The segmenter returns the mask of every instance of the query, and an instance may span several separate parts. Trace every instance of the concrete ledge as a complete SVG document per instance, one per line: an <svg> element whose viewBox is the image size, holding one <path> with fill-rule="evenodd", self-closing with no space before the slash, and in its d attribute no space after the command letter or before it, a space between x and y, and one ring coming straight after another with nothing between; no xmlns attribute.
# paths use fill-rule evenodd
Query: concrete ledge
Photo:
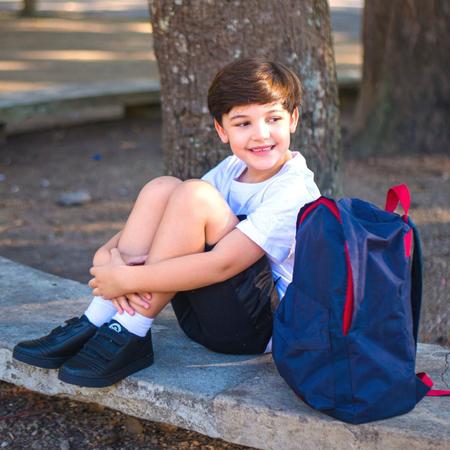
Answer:
<svg viewBox="0 0 450 450"><path fill-rule="evenodd" d="M100 119L107 119L120 117L127 108L141 106L160 105L160 86L158 80L134 79L121 82L108 82L77 85L67 85L55 88L4 94L0 100L0 124L7 134L35 129L52 127L56 125L62 125L78 123Z"/></svg>
<svg viewBox="0 0 450 450"><path fill-rule="evenodd" d="M426 398L411 413L395 418L365 425L353 426L336 421L310 409L294 395L277 373L270 356L232 356L213 353L187 339L178 328L172 311L168 309L155 321L154 332L155 364L110 388L98 389L78 388L58 381L55 370L38 369L12 360L11 350L18 341L39 336L64 320L82 312L89 301L90 291L86 286L29 268L0 257L0 379L45 394L69 397L82 401L98 403L140 418L168 423L232 442L264 449L302 450L317 449L446 449L450 448L450 411L448 398ZM438 346L421 344L419 348L418 370L426 370L436 382L436 386L448 389L450 384L448 361L450 352Z"/></svg>

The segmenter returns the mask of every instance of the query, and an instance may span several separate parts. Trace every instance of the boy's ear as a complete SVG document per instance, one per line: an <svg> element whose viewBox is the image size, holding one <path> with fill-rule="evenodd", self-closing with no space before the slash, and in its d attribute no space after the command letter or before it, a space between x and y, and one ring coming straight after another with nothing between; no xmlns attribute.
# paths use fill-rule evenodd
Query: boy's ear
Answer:
<svg viewBox="0 0 450 450"><path fill-rule="evenodd" d="M220 123L215 119L214 120L214 125L217 132L221 140L224 144L228 143L229 141L228 137L224 129Z"/></svg>
<svg viewBox="0 0 450 450"><path fill-rule="evenodd" d="M298 107L296 107L290 117L290 133L294 133L296 129L298 123L299 117L299 111Z"/></svg>

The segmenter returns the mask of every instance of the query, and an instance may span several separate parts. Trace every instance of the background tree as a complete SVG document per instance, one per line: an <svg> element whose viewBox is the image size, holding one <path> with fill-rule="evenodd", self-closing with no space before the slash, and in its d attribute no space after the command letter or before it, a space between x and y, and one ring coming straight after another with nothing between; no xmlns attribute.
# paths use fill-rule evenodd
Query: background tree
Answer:
<svg viewBox="0 0 450 450"><path fill-rule="evenodd" d="M23 0L22 9L20 12L21 17L22 16L27 17L35 16L37 11L37 4L38 0Z"/></svg>
<svg viewBox="0 0 450 450"><path fill-rule="evenodd" d="M391 152L448 152L450 145L450 57L450 2L446 0L370 0L365 2L363 28L363 39L364 53L363 76L355 123L356 130L354 146L358 153Z"/></svg>
<svg viewBox="0 0 450 450"><path fill-rule="evenodd" d="M154 47L159 66L163 115L163 144L165 151L167 172L182 178L198 177L228 154L227 148L221 145L215 134L206 104L207 89L216 71L224 65L239 57L258 56L282 62L294 70L301 78L304 88L304 100L299 127L291 148L300 149L315 172L321 188L330 193L338 187L338 172L340 141L338 98L328 0L256 0L217 2L206 0L148 0L153 29Z"/></svg>

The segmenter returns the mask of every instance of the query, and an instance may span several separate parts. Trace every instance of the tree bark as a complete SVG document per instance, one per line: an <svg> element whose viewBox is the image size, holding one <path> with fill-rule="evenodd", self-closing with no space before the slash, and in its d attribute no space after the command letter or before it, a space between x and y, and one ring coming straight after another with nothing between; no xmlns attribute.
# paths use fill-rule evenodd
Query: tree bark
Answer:
<svg viewBox="0 0 450 450"><path fill-rule="evenodd" d="M382 151L386 153L407 152L423 153L434 152L448 152L450 145L450 57L450 3L446 0L370 0L365 2L363 30L364 62L363 67L363 77L355 121L355 132L353 148L359 154L368 154Z"/></svg>
<svg viewBox="0 0 450 450"><path fill-rule="evenodd" d="M37 8L37 0L23 0L23 6L21 12L20 10L20 15L24 17L31 17L36 16Z"/></svg>
<svg viewBox="0 0 450 450"><path fill-rule="evenodd" d="M167 172L182 178L199 177L229 154L229 149L221 145L215 134L212 121L207 109L206 98L209 85L216 72L227 63L241 57L258 56L284 63L298 74L304 86L304 99L299 127L291 147L301 151L314 171L320 187L324 193L336 192L338 185L338 170L340 155L340 136L338 106L338 98L328 0L254 0L240 1L186 0L149 0L150 14L153 28L154 46L160 72L163 116L163 144L165 151Z"/></svg>

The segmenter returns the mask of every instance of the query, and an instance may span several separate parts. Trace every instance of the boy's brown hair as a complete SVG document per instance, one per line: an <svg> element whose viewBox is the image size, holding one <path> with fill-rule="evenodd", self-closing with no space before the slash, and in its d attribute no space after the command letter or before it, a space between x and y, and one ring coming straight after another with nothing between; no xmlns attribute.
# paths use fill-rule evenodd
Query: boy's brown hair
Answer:
<svg viewBox="0 0 450 450"><path fill-rule="evenodd" d="M251 104L266 104L278 102L291 114L301 104L302 94L302 84L294 72L282 64L258 58L245 58L233 62L227 65L218 72L212 82L208 92L208 107L212 116L221 124L223 115L229 113L233 107Z"/></svg>

